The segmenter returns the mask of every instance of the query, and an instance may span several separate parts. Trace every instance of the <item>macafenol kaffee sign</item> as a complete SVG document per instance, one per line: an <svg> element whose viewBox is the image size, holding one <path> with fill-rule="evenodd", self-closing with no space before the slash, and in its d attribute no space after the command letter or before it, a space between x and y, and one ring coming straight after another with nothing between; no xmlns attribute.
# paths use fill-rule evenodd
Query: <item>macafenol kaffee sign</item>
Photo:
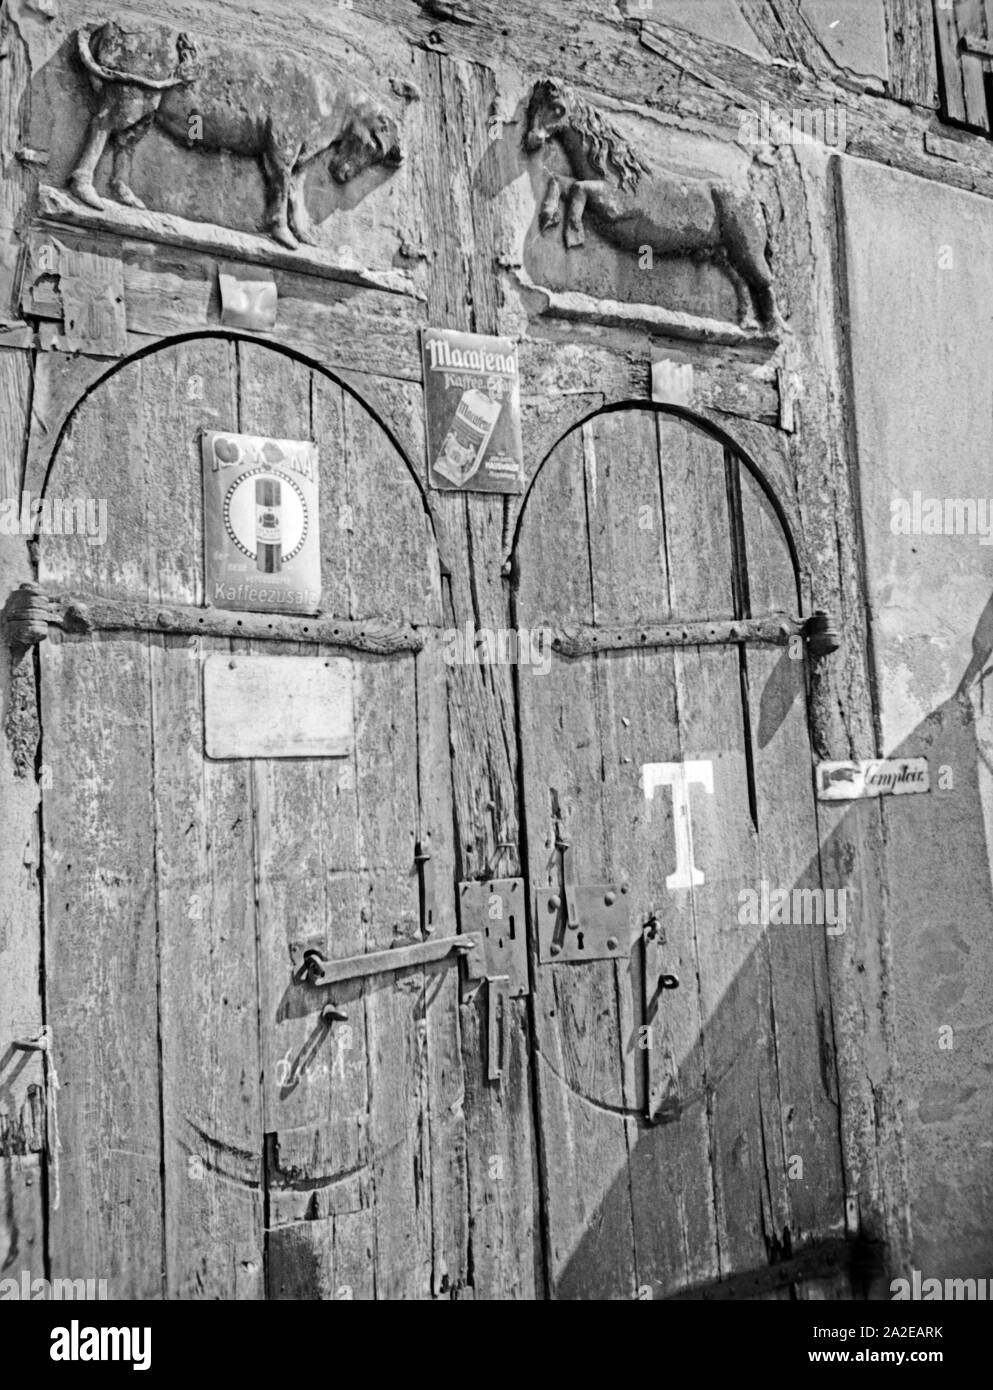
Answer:
<svg viewBox="0 0 993 1390"><path fill-rule="evenodd" d="M422 341L429 481L437 489L519 494L524 488L523 454L521 438L519 377L517 348L510 339L428 328L422 330Z"/></svg>

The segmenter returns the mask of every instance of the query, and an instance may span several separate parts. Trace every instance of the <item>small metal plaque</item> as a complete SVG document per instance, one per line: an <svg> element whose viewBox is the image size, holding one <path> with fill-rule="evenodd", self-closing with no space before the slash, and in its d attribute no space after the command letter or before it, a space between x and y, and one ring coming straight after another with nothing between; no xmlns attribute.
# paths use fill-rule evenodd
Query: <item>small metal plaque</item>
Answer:
<svg viewBox="0 0 993 1390"><path fill-rule="evenodd" d="M655 349L652 356L652 399L656 402L689 407L692 403L694 387L694 375L692 363L682 358L674 358Z"/></svg>
<svg viewBox="0 0 993 1390"><path fill-rule="evenodd" d="M926 758L901 758L847 762L823 762L818 764L816 782L818 799L822 801L844 801L882 796L930 792L928 763Z"/></svg>
<svg viewBox="0 0 993 1390"><path fill-rule="evenodd" d="M207 657L204 666L205 755L215 759L315 757L345 757L353 748L352 662L344 658L277 657L217 654Z"/></svg>
<svg viewBox="0 0 993 1390"><path fill-rule="evenodd" d="M631 949L629 913L624 889L612 884L576 886L567 885L566 891L572 898L576 926L572 928L568 925L561 889L536 890L536 914L540 960L543 965L629 957Z"/></svg>
<svg viewBox="0 0 993 1390"><path fill-rule="evenodd" d="M221 324L261 331L270 331L275 327L277 312L277 287L268 273L242 278L222 271L218 277L221 306Z"/></svg>
<svg viewBox="0 0 993 1390"><path fill-rule="evenodd" d="M511 997L523 997L529 993L527 962L524 880L516 878L483 882L467 881L459 884L460 927L463 934L476 935L480 947L466 956L465 979L467 985L477 986L485 978L507 977L507 993Z"/></svg>

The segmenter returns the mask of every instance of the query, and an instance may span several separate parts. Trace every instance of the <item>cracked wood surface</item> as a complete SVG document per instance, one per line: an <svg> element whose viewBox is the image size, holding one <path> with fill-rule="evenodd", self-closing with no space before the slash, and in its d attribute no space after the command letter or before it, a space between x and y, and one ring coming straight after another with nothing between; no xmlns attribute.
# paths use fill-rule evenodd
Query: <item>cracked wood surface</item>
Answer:
<svg viewBox="0 0 993 1390"><path fill-rule="evenodd" d="M933 180L993 194L993 161L986 140L939 125L934 117L934 65L924 33L918 46L914 0L887 0L891 93L903 106L869 93L836 69L791 0L739 0L739 8L771 61L761 62L733 48L653 22L623 21L619 11L583 0L564 8L555 0L517 7L479 0L473 26L439 24L408 0L356 0L353 11L305 0L294 8L292 43L317 55L345 39L360 63L375 69L381 61L411 71L422 93L407 115L412 141L408 167L415 195L405 213L408 233L431 248L413 278L428 295L427 306L403 294L296 273L291 265L274 270L281 297L277 330L271 337L333 368L371 405L417 468L423 468L423 433L417 329L423 321L485 332L522 331L522 378L533 383L523 402L525 447L530 475L572 425L606 402L648 398L651 336L647 331L523 317L496 262L507 250L508 230L474 181L487 148L490 120L504 114L504 84L515 89L553 54L556 72L618 109L640 112L654 140L665 141L669 123L703 130L721 140L735 139L742 108L757 109L763 100L786 110L837 101L846 114L850 154L893 165ZM533 1076L552 1096L588 1064L597 1078L613 1064L599 1049L569 1042L569 1067L564 1072L550 1050L529 1061L531 1034L526 1001L513 1002L507 1075L499 1088L486 1084L484 1022L475 1005L461 1006L461 1024L455 1023L454 974L440 972L426 980L443 1005L427 1004L418 1019L427 1032L398 1063L431 1118L427 1136L412 1141L389 1132L400 1158L371 1161L368 1136L331 1128L326 1145L315 1136L327 1109L301 1107L301 1125L272 1130L270 1204L282 1223L275 1245L287 1254L274 1269L274 1290L305 1296L315 1290L332 1297L354 1277L354 1297L369 1296L376 1290L375 1227L366 1204L377 1171L389 1192L389 1176L410 1161L416 1213L398 1218L398 1239L413 1241L421 1288L446 1297L530 1297L542 1289L532 1111ZM846 417L845 316L835 280L843 258L830 171L792 151L780 150L772 166L753 170L770 213L776 264L792 310L793 362L803 381L796 431L787 437L776 428L780 410L774 366L749 349L674 342L693 359L698 394L692 407L730 431L762 466L779 494L801 549L804 608L813 603L838 609L846 634L846 650L813 680L814 737L820 755L841 757L874 751L864 657L866 619L857 558L848 520L857 501L851 484L852 425ZM412 825L432 807L442 807L441 834L434 828L440 883L521 868L519 777L513 682L501 668L448 668L436 652L402 659L407 676L393 688L370 684L370 691L399 704L416 700L419 786L410 783L413 732L383 723L379 734L396 742L398 795ZM851 939L842 939L830 963L842 1099L847 1117L842 1136L849 1180L865 1229L890 1234L901 1188L899 1127L888 1078L880 1085L873 1061L887 1026L870 1003L889 988L885 954L856 951ZM211 290L216 264L208 253L116 239L94 230L78 243L84 250L118 245L122 258L129 351L144 350L163 335L216 328L217 310ZM519 502L469 498L430 497L448 576L444 581L445 623L510 626L507 583L500 566L509 554ZM257 1202L245 1168L244 1145L235 1137L228 1149L218 1147L216 1160L241 1193L229 1204L178 1171L192 1154L175 1146L171 1158L172 1209L192 1193L223 1271L206 1278L183 1231L169 1227L166 1242L176 1285L190 1290L228 1288L250 1297L259 1293ZM262 832L271 839L268 862L276 866L281 850L313 844L304 814L305 795L321 798L322 836L347 836L325 803L354 793L309 776L297 787L263 777L258 789L245 778L231 788L218 776L195 818L199 882L206 882L211 827L233 797L245 796L270 810ZM182 807L199 731L189 702L196 694L172 659L187 646L177 638L156 638L146 643L148 668L158 683L151 738L176 806ZM38 353L28 483L39 491L60 431L76 401L107 372L108 361L47 350ZM32 817L38 788L23 778L11 803L17 828L13 860L27 926L0 941L0 951L13 952L17 995L31 1021L41 1014L37 996L36 886L31 882L37 855ZM366 493L359 466L342 482L365 535L382 533L403 541L402 603L414 614L437 584L431 547L423 564L432 581L422 588L413 580L425 542L409 529L398 497ZM825 882L844 884L854 871L867 905L886 896L877 854L883 838L878 807L841 820L825 808L834 851L825 864ZM342 613L373 591L377 599L355 615L379 611L382 559L336 515L326 520L324 565ZM312 407L324 418L337 455L346 459L349 443L385 470L400 465L352 402L321 377ZM69 722L53 736L67 741L79 698L97 699L120 679L121 697L139 719L149 714L140 694L140 655L125 644L122 675L116 657L98 652L104 675L90 680L90 673L52 709L52 718ZM154 557L157 582L172 603L198 602L191 560L201 546L197 508L191 496L184 501L183 545L164 544ZM27 49L14 39L12 84L0 136L5 154L13 154L28 73ZM124 797L138 796L130 780L120 784L110 764L114 731L93 714L82 736L99 750L94 773ZM125 1146L92 1180L127 1194L144 1180L136 1154L144 1152L143 1144ZM652 1149L629 1138L631 1189L650 1205L673 1200L672 1192L655 1190L660 1178L643 1159ZM138 542L146 514L129 501L130 479L107 458L100 476ZM80 930L144 890L139 876L133 884L101 885L103 907L87 902L78 928L67 919L60 930ZM28 408L28 353L0 351L0 367L6 366L15 421ZM9 176L0 190L1 223L17 217L33 176L30 170L9 157ZM762 1089L759 1112L744 1118L750 1163L760 1137L776 1157L775 1107ZM65 785L48 793L82 824L96 815L96 792ZM753 1229L732 1212L721 1229L726 1250L747 1259L751 1245L762 1260ZM205 25L236 38L244 22L243 8L233 2L204 5ZM667 654L669 695L660 688L646 707L646 720L674 718L677 655ZM669 1255L624 1214L637 1250L636 1268L652 1270ZM762 1222L774 1236L787 1210L773 1180L762 1180ZM27 772L33 764L33 674L25 673L21 705ZM348 919L362 877L325 890L326 909ZM286 42L288 15L274 7L253 18L261 38ZM341 1085L340 1024L336 1022L330 1039L317 1039L316 1076L326 1058ZM99 461L105 438L120 437L115 419L65 442L70 451L89 437L93 459ZM155 418L174 408L199 413L204 406L183 403L181 382L153 388L161 398ZM293 369L281 358L264 388L286 387L288 414L298 398ZM542 560L546 572L569 590L562 562L576 546L570 531L565 544ZM40 1183L20 1189L32 1212L16 1231L40 1230ZM230 845L232 865L251 861L233 817L228 840L214 837L218 846ZM190 1094L209 1107L215 1084L205 1071L189 1080ZM107 812L110 838L134 834L131 818L118 809ZM637 1094L637 1077L627 1062L616 1104L623 1110ZM703 1249L717 1227L718 1203L693 1227ZM531 520L546 508L551 535L560 525L554 501L540 502L540 477ZM379 945L381 898L375 920L365 924L351 949L363 949L370 933ZM179 980L203 958L203 948L188 964L165 953L163 960ZM204 1125L188 1129L186 1142L197 1155L208 1154ZM407 914L417 903L405 880L389 896ZM426 1203L430 1207L436 1253L429 1262L423 1253ZM112 581L115 597L144 597L140 582L135 592L123 572ZM574 1220L575 1192L560 1193L554 1216ZM84 491L95 492L90 466L78 457L67 475L86 479ZM76 643L63 641L51 660L81 663ZM138 768L148 765L149 749L133 746L130 731L124 745ZM686 1163L709 1144L706 1133L686 1140ZM165 723L172 718L187 736L182 747L173 747ZM155 1277L123 1261L119 1276L126 1281ZM233 918L248 910L233 887L230 906L218 907ZM802 967L818 993L824 985L813 958ZM591 1133L612 1110L612 1102L594 1105ZM796 704L781 737L798 740ZM253 352L205 343L207 361L230 351ZM442 32L441 50L425 52L429 30ZM217 1234L228 1221L245 1239L231 1242ZM615 1031L626 1021L606 989L604 1007L616 1012ZM137 1060L123 1056L123 1085L129 1085ZM120 414L132 401L107 383ZM207 1010L220 1008L215 989L203 987ZM687 1093L699 1110L704 1104L704 1090L688 1086ZM554 1272L564 1288L584 1260L570 1262L569 1275ZM603 703L588 734L602 739ZM357 1105L374 1103L353 1076ZM62 868L52 861L53 892L63 887ZM107 959L112 960L116 937L103 927ZM616 1287L630 1287L612 1254ZM140 1096L134 1110L136 1130L146 1123ZM790 1125L809 1125L812 1113L802 1108ZM687 1276L684 1257L674 1251L672 1269ZM545 861L528 854L534 883ZM116 1013L103 1025L112 1034L124 1026ZM166 893L161 910L167 916L180 910ZM586 1085L575 1090L588 1100L574 1106L580 1116L592 1093ZM623 503L601 500L600 507L623 514ZM41 322L42 347L58 342ZM645 576L631 573L633 592L641 593ZM783 845L784 863L793 864L795 846ZM291 889L281 885L279 901L292 904ZM577 1003L576 1020L597 1020ZM415 1019L413 1006L398 1013L401 1021ZM757 797L761 797L761 759L756 763ZM94 396L92 410L114 413ZM251 937L242 923L240 940L247 950ZM626 575L623 561L611 555L610 564ZM126 973L134 961L126 954L119 966ZM190 926L181 916L174 919L177 932ZM228 1116L225 1100L217 1099L218 1115ZM764 712L752 705L751 718L760 723ZM719 1052L723 1035L715 1029L713 1045ZM555 1105L574 1105L569 1091ZM432 703L447 694L448 711ZM154 1115L149 1115L146 1134L154 1134ZM141 2L134 13L154 13ZM676 1072L672 1048L666 1064ZM439 900L438 914L453 910ZM381 1288L394 1287L384 1272ZM72 756L66 741L62 764ZM114 1163L132 1167L117 1174ZM398 868L389 860L384 875Z"/></svg>
<svg viewBox="0 0 993 1390"><path fill-rule="evenodd" d="M661 996L649 1025L662 1092L660 1124L646 1125L640 949L627 961L541 967L536 973L535 1008L543 1191L549 1218L548 1275L553 1297L580 1299L629 1298L648 1287L656 1298L745 1271L844 1231L844 1190L824 931L739 923L739 891L766 879L789 887L819 884L802 666L782 651L702 648L592 654L519 675L528 856L532 885L558 887L555 820L565 822L580 882L627 882L633 942L652 913L661 922L660 966L680 976L681 988ZM759 487L715 442L679 421L628 410L589 422L555 449L527 504L519 543L517 619L525 625L552 613L560 623L610 623L631 614L700 612L727 619L795 602L796 583L781 529ZM714 795L691 797L693 859L705 878L691 893L668 887L665 876L675 862L673 804L661 793L648 807L640 784L643 763L711 761ZM818 1290L836 1297L848 1286L835 1279ZM799 1156L803 1176L791 1178L788 1165Z"/></svg>
<svg viewBox="0 0 993 1390"><path fill-rule="evenodd" d="M467 1253L465 1149L456 976L452 970L427 968L330 991L294 984L288 945L316 923L331 956L386 947L420 929L413 852L425 798L441 833L452 815L438 748L445 738L440 644L432 634L430 653L356 656L356 754L347 760L210 762L202 754L201 653L255 650L249 638L103 633L47 643L41 666L49 752L63 773L48 791L46 974L60 1076L63 1204L52 1220L52 1269L101 1268L115 1296L420 1298L465 1284ZM154 604L194 604L202 594L198 425L205 411L224 428L316 439L321 460L325 576L332 602L357 623L388 598L410 622L434 629L440 617L437 568L418 491L382 432L338 385L263 346L217 339L185 343L125 367L82 405L56 461L52 487L71 496L102 458L116 518L105 547L73 547L71 537L44 538L41 581ZM441 872L437 921L454 921L453 875ZM322 1023L319 1011L331 996L346 1007L348 1022ZM191 403L185 385L193 373L203 378L205 396ZM122 454L143 463L109 486ZM313 647L283 641L286 656Z"/></svg>

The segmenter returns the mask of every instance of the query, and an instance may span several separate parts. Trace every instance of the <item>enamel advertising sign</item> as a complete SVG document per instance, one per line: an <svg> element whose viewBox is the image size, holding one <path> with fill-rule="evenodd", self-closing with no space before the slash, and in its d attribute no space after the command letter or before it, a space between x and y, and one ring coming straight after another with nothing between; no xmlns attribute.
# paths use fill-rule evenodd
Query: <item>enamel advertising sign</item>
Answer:
<svg viewBox="0 0 993 1390"><path fill-rule="evenodd" d="M205 537L206 600L208 605L230 609L312 614L319 611L321 594L318 501L318 456L314 443L220 432L204 431L202 441Z"/></svg>
<svg viewBox="0 0 993 1390"><path fill-rule="evenodd" d="M510 339L427 328L422 333L426 424L430 486L441 490L520 494L524 487L523 456L521 439L519 377L517 348Z"/></svg>

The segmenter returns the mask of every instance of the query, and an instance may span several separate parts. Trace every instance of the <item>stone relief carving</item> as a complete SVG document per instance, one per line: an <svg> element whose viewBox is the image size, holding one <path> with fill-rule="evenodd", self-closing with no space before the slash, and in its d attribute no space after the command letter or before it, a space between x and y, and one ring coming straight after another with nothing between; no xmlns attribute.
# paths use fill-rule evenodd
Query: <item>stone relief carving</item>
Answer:
<svg viewBox="0 0 993 1390"><path fill-rule="evenodd" d="M535 83L529 96L524 137L524 149L533 155L555 140L564 152L572 180L551 174L540 208L539 223L544 232L562 223L561 204L565 201L564 243L568 248L580 248L585 242L584 219L589 214L600 235L619 249L639 253L648 246L654 255L711 260L729 276L735 288L742 328L783 328L766 253L767 232L759 203L747 192L720 181L675 174L645 163L601 112L573 90L556 81L545 78Z"/></svg>
<svg viewBox="0 0 993 1390"><path fill-rule="evenodd" d="M133 151L153 124L187 148L227 152L259 160L267 192L264 228L277 242L292 249L316 241L304 203L304 177L310 162L327 155L330 177L344 184L375 164L395 169L402 159L397 121L379 101L345 77L270 52L256 63L248 52L201 52L188 35L154 25L131 32L112 21L77 31L77 52L98 99L83 151L67 183L79 200L97 209L107 206L94 186L94 175L108 141L112 148L111 195L131 207L144 207L129 185Z"/></svg>

